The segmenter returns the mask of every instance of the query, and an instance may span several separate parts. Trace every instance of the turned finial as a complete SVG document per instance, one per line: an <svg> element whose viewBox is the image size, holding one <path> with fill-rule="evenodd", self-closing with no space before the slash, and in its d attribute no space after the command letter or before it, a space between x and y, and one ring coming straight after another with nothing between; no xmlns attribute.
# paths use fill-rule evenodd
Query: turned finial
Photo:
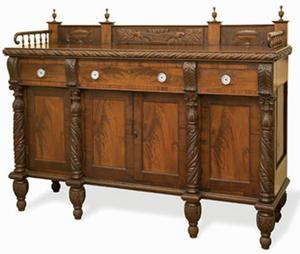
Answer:
<svg viewBox="0 0 300 254"><path fill-rule="evenodd" d="M280 8L280 12L279 10L278 14L280 18L279 21L283 21L284 11L283 10L283 6L281 4Z"/></svg>
<svg viewBox="0 0 300 254"><path fill-rule="evenodd" d="M57 16L56 11L54 8L52 14L53 22L56 22L56 18Z"/></svg>
<svg viewBox="0 0 300 254"><path fill-rule="evenodd" d="M104 16L105 16L106 21L104 22L109 22L109 19L110 15L108 11L108 8L106 8L106 11Z"/></svg>
<svg viewBox="0 0 300 254"><path fill-rule="evenodd" d="M216 18L217 16L216 7L213 7L212 18L213 16L213 22L217 22Z"/></svg>

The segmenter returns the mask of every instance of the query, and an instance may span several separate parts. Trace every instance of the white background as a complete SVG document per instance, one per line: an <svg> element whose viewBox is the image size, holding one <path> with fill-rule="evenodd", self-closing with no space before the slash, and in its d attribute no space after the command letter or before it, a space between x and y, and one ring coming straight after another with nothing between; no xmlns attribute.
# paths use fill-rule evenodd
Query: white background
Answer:
<svg viewBox="0 0 300 254"><path fill-rule="evenodd" d="M84 214L81 221L74 221L72 213L72 207L69 201L67 188L64 183L60 192L56 194L51 192L50 181L29 179L30 189L27 198L26 212L18 213L15 204L16 200L11 187L11 181L6 177L13 168L12 115L11 105L13 100L12 92L8 90L6 63L6 57L0 55L0 115L1 119L0 142L0 253L105 253L252 253L263 253L258 242L259 234L255 221L256 211L252 206L202 200L202 216L199 223L200 231L197 239L190 239L187 232L187 223L183 214L183 202L180 197L99 187L86 186L87 197L84 206ZM300 86L298 77L300 68L299 62L300 16L296 0L242 1L225 0L213 1L202 0L168 1L157 0L147 1L137 0L111 1L89 0L75 2L70 0L43 1L31 0L22 1L10 0L1 2L1 11L0 48L13 45L13 36L15 32L30 30L47 29L46 21L50 21L52 8L57 8L58 20L68 24L94 24L104 20L103 16L105 7L110 8L111 20L119 24L205 24L209 20L212 6L217 5L218 17L225 24L269 23L278 19L277 12L282 3L286 13L285 18L290 20L289 27L289 42L295 48L290 58L289 79L289 120L288 127L289 175L291 182L288 191L288 201L283 211L283 218L272 233L273 243L268 253L299 253L299 209L300 185L299 162L300 153L299 148L299 108Z"/></svg>

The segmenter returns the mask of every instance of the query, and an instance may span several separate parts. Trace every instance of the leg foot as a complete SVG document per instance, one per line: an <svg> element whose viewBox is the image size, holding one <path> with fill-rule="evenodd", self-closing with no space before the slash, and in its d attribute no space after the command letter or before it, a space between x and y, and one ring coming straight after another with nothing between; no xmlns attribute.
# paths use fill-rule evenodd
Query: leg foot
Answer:
<svg viewBox="0 0 300 254"><path fill-rule="evenodd" d="M287 200L287 193L285 192L281 198L276 208L275 209L275 221L278 222L280 221L282 215L281 214L281 210L285 204Z"/></svg>
<svg viewBox="0 0 300 254"><path fill-rule="evenodd" d="M17 207L19 211L24 211L26 206L26 203L25 198L29 188L29 185L27 179L22 179L24 180L14 180L13 183L13 190L17 198Z"/></svg>
<svg viewBox="0 0 300 254"><path fill-rule="evenodd" d="M83 213L82 209L82 205L85 199L85 189L82 185L82 187L78 188L71 187L69 192L69 196L74 208L73 214L76 220L77 218L77 220L81 219Z"/></svg>
<svg viewBox="0 0 300 254"><path fill-rule="evenodd" d="M196 238L199 230L197 225L199 220L201 216L201 205L199 201L195 201L189 202L191 201L186 201L185 206L184 213L185 211L185 216L187 219L189 223L188 231L191 238Z"/></svg>
<svg viewBox="0 0 300 254"><path fill-rule="evenodd" d="M271 238L270 236L272 231L273 231L275 224L275 215L273 211L258 211L257 216L257 225L258 227L261 232L260 243L262 248L265 249L269 249L269 248L271 244Z"/></svg>
<svg viewBox="0 0 300 254"><path fill-rule="evenodd" d="M55 191L55 193L59 192L61 186L59 182L60 181L57 181L53 180L52 183L51 187L54 193Z"/></svg>

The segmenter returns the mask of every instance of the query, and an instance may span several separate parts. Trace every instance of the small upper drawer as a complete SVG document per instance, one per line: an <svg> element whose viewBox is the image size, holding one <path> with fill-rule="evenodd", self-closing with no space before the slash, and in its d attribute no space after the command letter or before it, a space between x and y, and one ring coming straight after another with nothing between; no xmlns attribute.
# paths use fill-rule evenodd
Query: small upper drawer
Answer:
<svg viewBox="0 0 300 254"><path fill-rule="evenodd" d="M92 89L124 90L145 91L177 92L183 91L183 80L182 65L175 63L153 62L146 62L110 61L103 61L79 60L79 79L80 87Z"/></svg>
<svg viewBox="0 0 300 254"><path fill-rule="evenodd" d="M218 94L241 95L257 95L258 89L258 85L257 68L255 65L245 64L210 64L198 64L198 88L201 94Z"/></svg>
<svg viewBox="0 0 300 254"><path fill-rule="evenodd" d="M48 86L56 86L60 87L62 86L66 86L65 70L64 65L64 60L40 59L20 59L20 75L21 83L24 85Z"/></svg>

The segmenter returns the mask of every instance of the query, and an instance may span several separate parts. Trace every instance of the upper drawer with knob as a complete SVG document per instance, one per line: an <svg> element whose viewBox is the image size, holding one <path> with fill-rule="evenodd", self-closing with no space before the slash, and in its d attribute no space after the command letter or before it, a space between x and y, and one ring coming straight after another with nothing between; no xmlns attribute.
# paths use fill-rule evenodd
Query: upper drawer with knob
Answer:
<svg viewBox="0 0 300 254"><path fill-rule="evenodd" d="M258 89L257 65L253 64L222 64L220 63L204 64L198 63L198 73L197 77L198 89L200 93L205 94L214 94L237 95L246 95L253 96L257 95Z"/></svg>
<svg viewBox="0 0 300 254"><path fill-rule="evenodd" d="M40 59L21 59L19 68L20 70L20 80L23 85L46 86L51 86L62 87L66 86L66 80L65 73L64 60Z"/></svg>
<svg viewBox="0 0 300 254"><path fill-rule="evenodd" d="M80 60L79 63L78 74L80 87L90 89L126 90L143 91L177 92L183 92L183 79L182 64L159 62L141 62L137 61L133 62L125 61L104 61L98 60L94 61L88 60Z"/></svg>

